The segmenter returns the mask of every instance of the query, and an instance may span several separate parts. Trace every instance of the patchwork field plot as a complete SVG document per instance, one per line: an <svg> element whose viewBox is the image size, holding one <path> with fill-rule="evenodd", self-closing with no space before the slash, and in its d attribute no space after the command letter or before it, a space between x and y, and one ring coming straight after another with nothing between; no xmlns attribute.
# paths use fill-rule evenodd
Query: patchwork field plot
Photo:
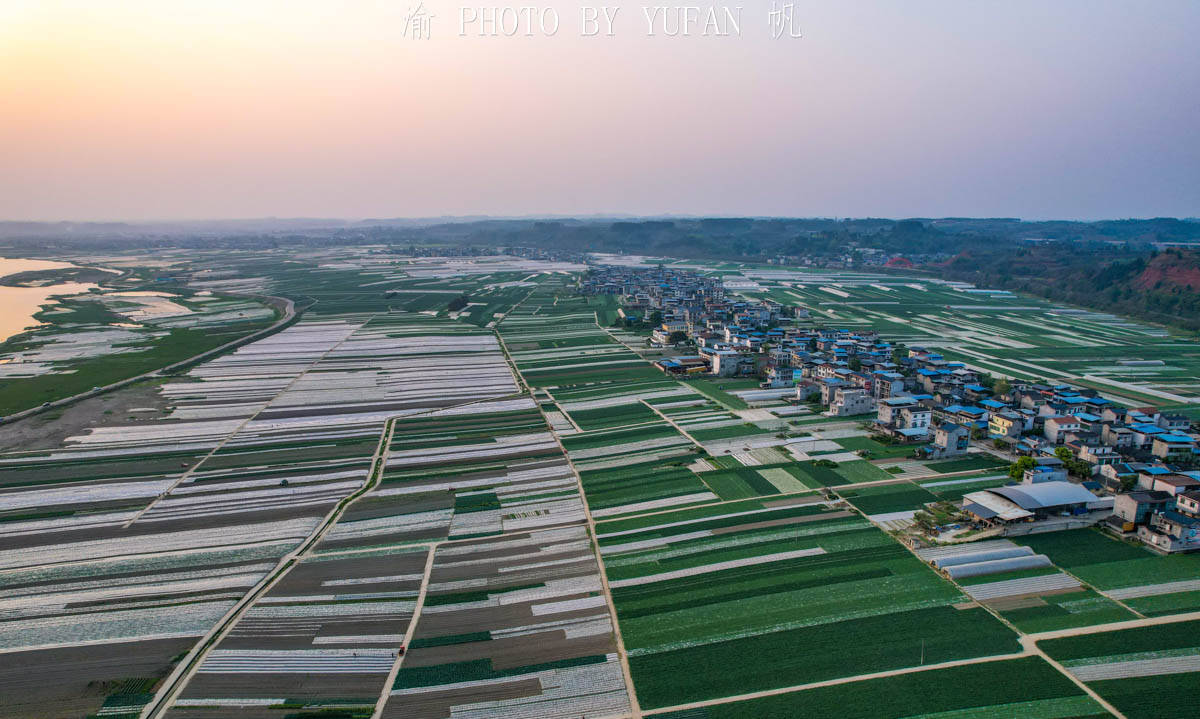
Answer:
<svg viewBox="0 0 1200 719"><path fill-rule="evenodd" d="M613 716L629 711L629 702L624 679L617 657L611 617L588 532L580 526L444 545L437 549L420 619L381 716L420 719L515 716L556 718Z"/></svg>
<svg viewBox="0 0 1200 719"><path fill-rule="evenodd" d="M993 455L980 452L959 458L925 463L927 468L939 474L945 474L981 470L994 470L1000 467L1006 467L1009 463Z"/></svg>
<svg viewBox="0 0 1200 719"><path fill-rule="evenodd" d="M41 719L47 716L87 717L100 716L116 719L135 719L153 696L154 688L171 669L179 655L186 653L194 643L194 638L181 637L121 643L62 647L0 654L0 703L4 716L14 719Z"/></svg>
<svg viewBox="0 0 1200 719"><path fill-rule="evenodd" d="M346 711L372 712L398 656L418 597L426 562L425 549L311 558L295 566L245 613L216 647L210 650L168 715L174 717L239 717L249 710L283 716L310 708L315 711L333 704Z"/></svg>
<svg viewBox="0 0 1200 719"><path fill-rule="evenodd" d="M193 369L187 376L161 385L169 413L128 426L105 427L74 438L63 449L0 456L0 507L5 520L0 527L1 622L0 649L38 648L29 661L37 663L42 652L87 642L112 649L112 666L145 666L126 653L154 652L161 641L200 637L276 567L282 557L311 535L339 501L364 486L387 419L516 392L516 385L494 338L462 326L416 315L310 317L288 329ZM454 360L470 389L437 386L434 367ZM163 660L145 683L151 690L172 665ZM167 658L173 661L186 652L174 651Z"/></svg>
<svg viewBox="0 0 1200 719"><path fill-rule="evenodd" d="M836 717L847 719L983 719L1020 716L1025 719L1088 719L1111 716L1108 712L1040 658L1019 658L866 680L787 693L763 698L666 713L658 715L670 719L790 719L797 716Z"/></svg>
<svg viewBox="0 0 1200 719"><path fill-rule="evenodd" d="M522 304L507 315L499 325L500 334L515 364L527 383L534 387L553 387L612 381L628 382L661 380L663 375L637 354L614 339L596 324L596 313L583 297L575 296L562 285L546 282L539 285Z"/></svg>
<svg viewBox="0 0 1200 719"><path fill-rule="evenodd" d="M928 662L1018 651L1014 635L982 609L959 606L966 598L879 530L851 512L828 506L815 497L786 500L755 500L597 524L597 532L640 703L647 709L845 676L850 665L855 673L906 667Z"/></svg>
<svg viewBox="0 0 1200 719"><path fill-rule="evenodd" d="M809 491L802 481L800 473L790 465L770 466L741 467L704 472L700 475L705 484L723 500L729 501L754 497L798 493Z"/></svg>
<svg viewBox="0 0 1200 719"><path fill-rule="evenodd" d="M633 512L649 511L697 503L715 501L719 498L689 467L698 457L698 449L665 421L632 429L586 433L564 438L563 444L579 472L585 494L593 515L598 518Z"/></svg>
<svg viewBox="0 0 1200 719"><path fill-rule="evenodd" d="M1077 578L1053 565L1049 557L1005 538L919 550L918 555L955 580L967 595L997 612L1023 632L1033 633L1136 619L1137 615L1117 602L1088 588Z"/></svg>
<svg viewBox="0 0 1200 719"><path fill-rule="evenodd" d="M1200 610L1200 555L1188 554L1164 556L1156 554L1141 546L1124 543L1091 528L1019 538L1018 542L1050 557L1056 564L1109 597L1146 616L1154 616Z"/></svg>
<svg viewBox="0 0 1200 719"><path fill-rule="evenodd" d="M575 476L532 400L525 398L479 403L393 423L390 445L380 484L353 503L323 540L319 550L367 547L386 544L463 538L583 522L584 511Z"/></svg>
<svg viewBox="0 0 1200 719"><path fill-rule="evenodd" d="M726 410L720 405L703 397L690 394L684 398L669 397L648 401L660 414L672 422L691 437L702 444L714 440L748 436L771 435L772 431L748 422Z"/></svg>
<svg viewBox="0 0 1200 719"><path fill-rule="evenodd" d="M849 461L834 462L832 467L822 463L821 458L816 460L802 461L796 464L803 481L810 487L830 487L896 479L893 475L889 474L878 466L865 460L854 459Z"/></svg>
<svg viewBox="0 0 1200 719"><path fill-rule="evenodd" d="M905 480L901 480L897 482L874 486L839 490L838 494L871 518L915 511L920 510L925 504L937 501L937 497L926 489Z"/></svg>
<svg viewBox="0 0 1200 719"><path fill-rule="evenodd" d="M918 482L919 486L935 495L942 501L960 501L965 494L985 489L1001 486L1012 481L1006 472L1001 474L985 471L975 474L947 479L938 479L922 480Z"/></svg>
<svg viewBox="0 0 1200 719"><path fill-rule="evenodd" d="M548 391L543 392L557 402L557 410L569 418L574 427L584 431L619 427L659 421L663 416L654 409L654 404L662 402L672 405L677 402L688 403L703 400L688 388L668 379L661 379L622 383L606 382L556 388L552 394Z"/></svg>
<svg viewBox="0 0 1200 719"><path fill-rule="evenodd" d="M1130 719L1152 719L1165 716L1200 717L1200 705L1183 699L1200 683L1200 622L1193 621L1155 625L1104 633L1039 641L1038 646Z"/></svg>
<svg viewBox="0 0 1200 719"><path fill-rule="evenodd" d="M104 281L114 286L63 296L35 315L39 326L0 343L0 415L7 415L171 365L269 327L281 316L286 303L278 298L271 299L273 306L257 300L186 291L168 292L132 288L146 287L146 279L114 272Z"/></svg>
<svg viewBox="0 0 1200 719"><path fill-rule="evenodd" d="M757 381L750 380L724 379L719 380L713 379L697 378L689 381L687 385L725 407L736 410L748 408L748 404L733 392L743 389L749 389L758 387Z"/></svg>
<svg viewBox="0 0 1200 719"><path fill-rule="evenodd" d="M913 457L915 449L912 445L890 445L884 444L870 437L861 436L857 437L848 437L836 440L837 444L845 450L867 453L865 458L874 459L905 458Z"/></svg>

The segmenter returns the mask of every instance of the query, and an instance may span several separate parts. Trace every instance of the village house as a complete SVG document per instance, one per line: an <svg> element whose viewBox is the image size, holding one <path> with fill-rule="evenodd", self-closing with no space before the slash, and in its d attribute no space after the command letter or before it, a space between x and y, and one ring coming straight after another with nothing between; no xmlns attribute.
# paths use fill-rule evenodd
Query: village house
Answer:
<svg viewBox="0 0 1200 719"><path fill-rule="evenodd" d="M1166 492L1174 496L1191 490L1200 489L1200 472L1177 473L1168 468L1159 466L1147 466L1138 471L1138 487L1147 490L1153 490Z"/></svg>
<svg viewBox="0 0 1200 719"><path fill-rule="evenodd" d="M1187 415L1177 414L1161 414L1156 423L1161 427L1169 432L1176 433L1184 433L1190 430L1191 422Z"/></svg>
<svg viewBox="0 0 1200 719"><path fill-rule="evenodd" d="M1079 431L1081 427L1077 419L1070 416L1054 416L1046 418L1044 425L1044 435L1049 442L1056 445L1063 444L1066 440L1066 433Z"/></svg>
<svg viewBox="0 0 1200 719"><path fill-rule="evenodd" d="M711 353L711 373L716 376L728 377L750 376L757 372L756 362L753 355L731 350L716 350Z"/></svg>
<svg viewBox="0 0 1200 719"><path fill-rule="evenodd" d="M1051 456L1042 456L1035 459L1036 463L1034 467L1025 470L1022 481L1027 484L1031 484L1054 481L1059 482L1068 482L1068 472L1061 459Z"/></svg>
<svg viewBox="0 0 1200 719"><path fill-rule="evenodd" d="M1099 471L1095 468L1117 463L1122 460L1122 455L1112 447L1105 445L1082 444L1071 448L1075 451L1077 458L1092 465L1094 471Z"/></svg>
<svg viewBox="0 0 1200 719"><path fill-rule="evenodd" d="M1171 508L1174 504L1175 499L1169 492L1138 490L1133 492L1118 494L1114 499L1114 524L1119 525L1119 531L1124 533L1133 532L1137 526L1144 526L1148 524L1151 515L1156 512Z"/></svg>
<svg viewBox="0 0 1200 719"><path fill-rule="evenodd" d="M897 372L882 370L878 370L872 373L873 381L872 394L875 399L881 400L905 394L905 377Z"/></svg>
<svg viewBox="0 0 1200 719"><path fill-rule="evenodd" d="M979 407L952 404L943 408L936 413L942 419L962 425L970 429L985 429L988 423L989 415L987 411Z"/></svg>
<svg viewBox="0 0 1200 719"><path fill-rule="evenodd" d="M1102 427L1100 437L1102 442L1107 445L1111 446L1118 451L1130 448L1133 442L1133 433L1129 428L1111 423L1105 423Z"/></svg>
<svg viewBox="0 0 1200 719"><path fill-rule="evenodd" d="M1152 437L1151 453L1156 457L1165 462L1176 462L1196 458L1196 442L1191 437L1184 435L1163 433Z"/></svg>
<svg viewBox="0 0 1200 719"><path fill-rule="evenodd" d="M1138 423L1129 425L1132 439L1130 448L1136 450L1150 450L1153 443L1154 438L1159 435L1167 434L1167 432L1156 424L1145 422Z"/></svg>
<svg viewBox="0 0 1200 719"><path fill-rule="evenodd" d="M990 415L988 427L989 436L993 438L1014 440L1022 435L1027 429L1025 416L1016 411L1006 410Z"/></svg>
<svg viewBox="0 0 1200 719"><path fill-rule="evenodd" d="M791 367L784 367L774 366L767 369L767 379L760 385L764 388L785 388L795 386L794 371Z"/></svg>
<svg viewBox="0 0 1200 719"><path fill-rule="evenodd" d="M969 446L970 436L970 429L952 422L945 422L933 429L933 442L920 450L926 458L935 459L962 455L966 453Z"/></svg>
<svg viewBox="0 0 1200 719"><path fill-rule="evenodd" d="M827 415L836 417L853 416L872 413L876 409L875 401L866 390L859 388L852 388L844 386L834 389L833 398Z"/></svg>
<svg viewBox="0 0 1200 719"><path fill-rule="evenodd" d="M1137 531L1139 539L1152 548L1164 553L1171 553L1193 551L1200 549L1200 517L1191 516L1176 510L1167 509L1152 514L1146 526L1138 527Z"/></svg>
<svg viewBox="0 0 1200 719"><path fill-rule="evenodd" d="M1200 516L1200 490L1191 490L1175 496L1176 507L1179 511L1194 517Z"/></svg>
<svg viewBox="0 0 1200 719"><path fill-rule="evenodd" d="M878 405L878 411L875 426L879 431L905 441L919 441L927 438L932 419L932 411L918 402L913 396L895 397L883 400Z"/></svg>

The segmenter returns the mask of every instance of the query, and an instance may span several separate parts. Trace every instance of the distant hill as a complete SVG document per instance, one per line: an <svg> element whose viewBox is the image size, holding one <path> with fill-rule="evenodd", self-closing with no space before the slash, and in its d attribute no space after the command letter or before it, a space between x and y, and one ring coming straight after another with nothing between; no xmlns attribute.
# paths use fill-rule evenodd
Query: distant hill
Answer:
<svg viewBox="0 0 1200 719"><path fill-rule="evenodd" d="M1132 281L1133 286L1142 290L1159 290L1175 288L1184 288L1194 291L1200 291L1200 251L1171 249L1160 253L1150 259L1143 270Z"/></svg>
<svg viewBox="0 0 1200 719"><path fill-rule="evenodd" d="M1200 331L1200 250L1171 248L1161 251L1115 246L1105 243L1055 243L1027 247L998 246L989 248L975 247L938 266L937 271L949 278L974 282L979 285L1015 290L1101 311L1113 312L1194 331Z"/></svg>

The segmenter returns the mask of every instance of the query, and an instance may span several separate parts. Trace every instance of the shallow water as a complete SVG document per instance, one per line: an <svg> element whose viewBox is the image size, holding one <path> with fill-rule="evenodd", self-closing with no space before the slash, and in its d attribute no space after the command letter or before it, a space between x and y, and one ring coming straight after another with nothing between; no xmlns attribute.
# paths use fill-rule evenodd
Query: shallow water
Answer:
<svg viewBox="0 0 1200 719"><path fill-rule="evenodd" d="M39 324L32 317L44 305L52 302L51 297L55 295L67 295L85 292L98 285L87 283L79 283L69 282L41 287L16 287L0 286L0 342ZM0 277L27 271L68 268L77 266L70 263L41 260L0 258Z"/></svg>

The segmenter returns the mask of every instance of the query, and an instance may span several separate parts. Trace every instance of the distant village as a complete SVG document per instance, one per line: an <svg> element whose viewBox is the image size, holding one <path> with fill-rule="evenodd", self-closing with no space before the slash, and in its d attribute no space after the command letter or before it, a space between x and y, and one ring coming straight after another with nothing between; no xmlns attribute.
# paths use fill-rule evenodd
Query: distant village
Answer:
<svg viewBox="0 0 1200 719"><path fill-rule="evenodd" d="M879 337L878 332L815 327L806 308L729 297L720 279L670 267L594 267L580 283L583 294L620 296L622 323L651 327L649 345L661 348L692 349L695 353L666 357L655 363L663 372L684 380L694 377L760 378L762 399L811 406L827 416L853 418L865 422L880 442L912 446L914 458L938 459L962 456L973 448L1012 460L1011 481L1006 486L965 494L960 510L976 528L1001 528L1012 534L1096 524L1120 536L1137 539L1161 553L1200 550L1200 437L1185 416L1118 404L1091 388L995 379L927 348L898 346Z"/></svg>

